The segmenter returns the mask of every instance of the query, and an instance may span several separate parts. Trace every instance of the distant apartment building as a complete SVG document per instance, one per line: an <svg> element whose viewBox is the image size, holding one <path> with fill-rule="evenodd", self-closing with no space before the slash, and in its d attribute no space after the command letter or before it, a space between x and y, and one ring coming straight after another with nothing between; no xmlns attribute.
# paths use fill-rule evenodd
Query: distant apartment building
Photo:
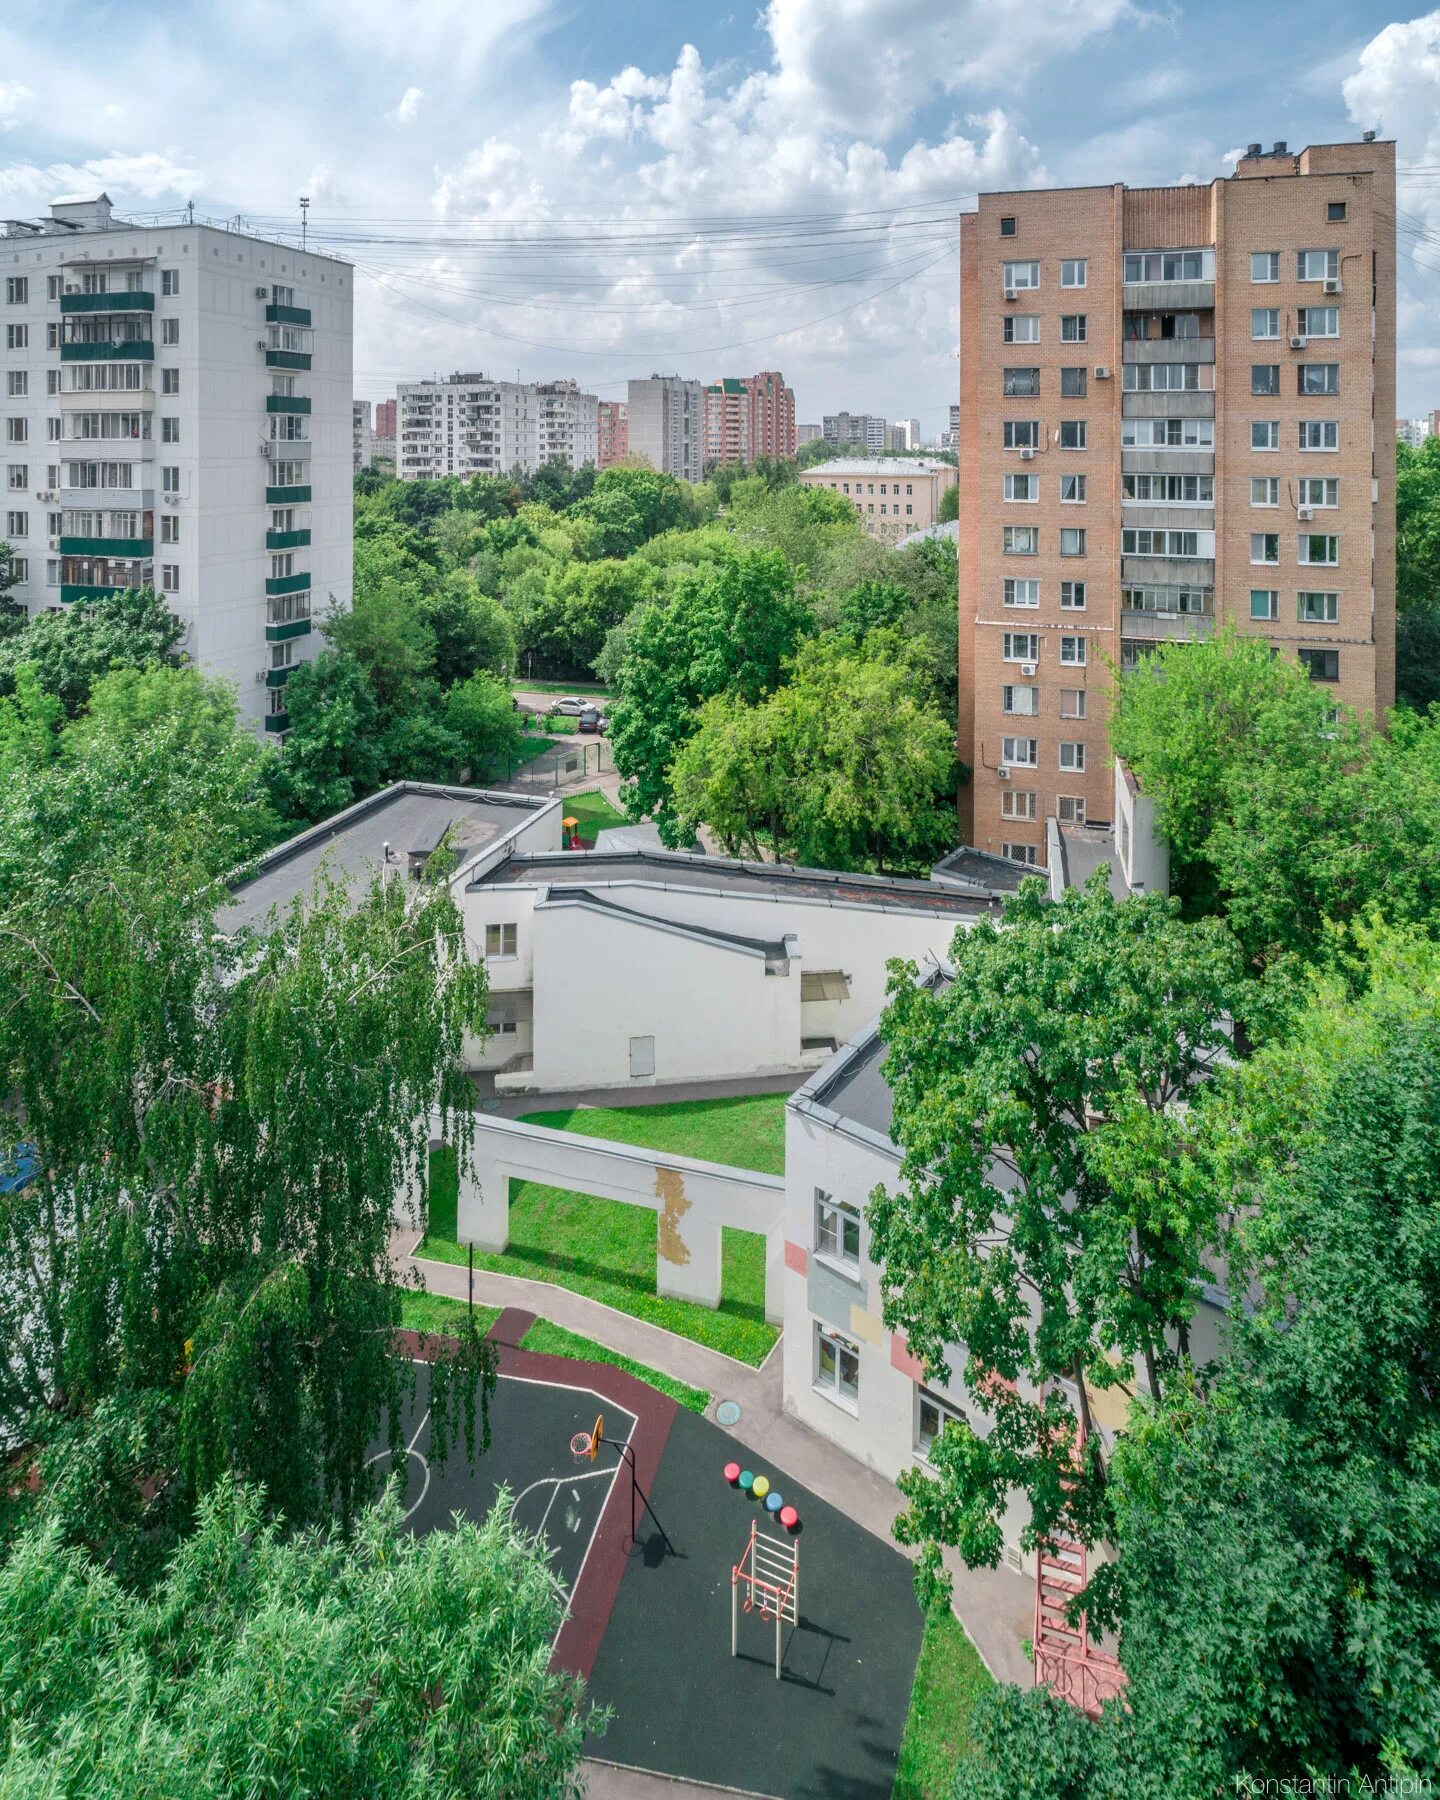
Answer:
<svg viewBox="0 0 1440 1800"><path fill-rule="evenodd" d="M394 479L396 473L396 442L394 438L384 438L376 435L371 438L371 466L378 472Z"/></svg>
<svg viewBox="0 0 1440 1800"><path fill-rule="evenodd" d="M595 463L598 455L598 399L567 379L535 384L497 381L480 374L455 373L447 379L401 384L398 391L398 474L401 479L433 479L452 475L464 478L477 474L506 474L517 468L531 475L545 462L559 457L573 468Z"/></svg>
<svg viewBox="0 0 1440 1800"><path fill-rule="evenodd" d="M866 414L851 414L843 411L833 415L824 415L821 434L826 442L840 447L858 446L878 454L883 452L888 448L887 420L882 416Z"/></svg>
<svg viewBox="0 0 1440 1800"><path fill-rule="evenodd" d="M656 374L647 379L631 379L628 384L627 418L629 454L645 459L653 468L693 483L702 480L704 459L704 402L700 381Z"/></svg>
<svg viewBox="0 0 1440 1800"><path fill-rule="evenodd" d="M373 432L376 439L394 439L397 434L396 420L397 416L397 401L393 398L375 403Z"/></svg>
<svg viewBox="0 0 1440 1800"><path fill-rule="evenodd" d="M940 448L958 453L960 432L960 408L958 403L948 406L948 425L940 440Z"/></svg>
<svg viewBox="0 0 1440 1800"><path fill-rule="evenodd" d="M968 842L1027 862L1045 861L1046 823L1112 823L1115 787L1108 752L1109 664L1132 665L1162 642L1204 639L1226 622L1296 656L1335 699L1370 714L1393 702L1395 589L1395 147L1370 137L1359 143L1246 150L1231 176L1203 185L1133 190L1122 186L985 194L961 221L960 524L960 753L974 770L961 799Z"/></svg>
<svg viewBox="0 0 1440 1800"><path fill-rule="evenodd" d="M887 448L893 451L903 452L918 450L921 446L921 435L919 419L914 418L896 420L889 425L887 436Z"/></svg>
<svg viewBox="0 0 1440 1800"><path fill-rule="evenodd" d="M720 462L749 463L758 457L789 457L797 448L793 393L779 373L771 371L742 378L724 378L707 386L704 392L704 455L707 466Z"/></svg>
<svg viewBox="0 0 1440 1800"><path fill-rule="evenodd" d="M1410 419L1397 418L1396 423L1396 441L1404 443L1417 450L1430 436L1434 435L1434 422L1435 414L1425 417Z"/></svg>
<svg viewBox="0 0 1440 1800"><path fill-rule="evenodd" d="M798 480L811 487L824 487L850 500L867 532L890 543L936 523L942 494L956 482L956 470L948 464L925 459L837 458L801 471Z"/></svg>
<svg viewBox="0 0 1440 1800"><path fill-rule="evenodd" d="M797 447L806 443L823 439L823 426L818 423L798 423L796 430Z"/></svg>
<svg viewBox="0 0 1440 1800"><path fill-rule="evenodd" d="M352 403L353 429L352 433L353 453L353 467L356 472L370 467L373 459L373 434L370 402L355 399Z"/></svg>
<svg viewBox="0 0 1440 1800"><path fill-rule="evenodd" d="M115 218L108 195L54 202L47 217L0 227L0 327L3 331L4 503L0 531L12 547L17 583L10 596L34 614L127 588L153 586L188 630L182 648L200 668L236 683L240 712L257 729L282 734L288 723L284 689L292 669L311 655L312 612L351 596L352 484L346 430L352 395L352 268L344 261L210 224L138 225Z"/></svg>
<svg viewBox="0 0 1440 1800"><path fill-rule="evenodd" d="M628 410L626 402L600 400L597 409L597 447L596 467L603 470L628 455Z"/></svg>

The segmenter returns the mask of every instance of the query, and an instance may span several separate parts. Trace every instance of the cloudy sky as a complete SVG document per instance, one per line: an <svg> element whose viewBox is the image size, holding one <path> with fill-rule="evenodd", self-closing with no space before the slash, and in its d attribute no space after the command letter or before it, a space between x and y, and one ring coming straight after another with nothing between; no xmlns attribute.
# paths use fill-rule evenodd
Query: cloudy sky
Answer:
<svg viewBox="0 0 1440 1800"><path fill-rule="evenodd" d="M704 379L778 366L792 383L802 419L847 405L940 426L955 382L955 215L979 188L1121 180L1147 185L1222 175L1247 140L1334 141L1376 127L1414 170L1401 183L1401 410L1415 413L1440 403L1440 11L1410 19L1362 0L1260 6L1233 0L937 0L733 0L536 0L108 0L50 0L0 19L0 213L26 216L61 192L103 187L129 216L163 215L193 199L198 213L294 231L299 193L311 195L311 232L357 262L356 392L379 399L400 379L460 368L533 377L573 374L603 395L623 395L627 376L674 368Z"/></svg>

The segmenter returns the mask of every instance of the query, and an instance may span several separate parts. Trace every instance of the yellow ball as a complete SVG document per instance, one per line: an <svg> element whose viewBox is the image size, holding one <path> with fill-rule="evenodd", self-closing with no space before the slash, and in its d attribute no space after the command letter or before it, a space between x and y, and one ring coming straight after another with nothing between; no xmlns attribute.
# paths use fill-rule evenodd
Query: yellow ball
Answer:
<svg viewBox="0 0 1440 1800"><path fill-rule="evenodd" d="M762 1475L755 1478L752 1491L757 1499L763 1499L768 1492L770 1487L769 1479Z"/></svg>

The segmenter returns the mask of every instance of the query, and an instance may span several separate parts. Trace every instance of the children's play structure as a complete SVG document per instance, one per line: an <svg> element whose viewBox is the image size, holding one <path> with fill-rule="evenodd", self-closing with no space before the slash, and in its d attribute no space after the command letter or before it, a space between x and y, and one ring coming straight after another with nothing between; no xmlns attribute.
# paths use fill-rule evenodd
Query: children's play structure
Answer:
<svg viewBox="0 0 1440 1800"><path fill-rule="evenodd" d="M795 1507L786 1505L781 1494L773 1488L768 1476L729 1463L724 1472L727 1483L763 1507L769 1517L778 1517L788 1535L782 1538L760 1531L756 1519L750 1521L748 1540L739 1561L731 1567L732 1601L732 1658L738 1655L739 1616L758 1608L761 1620L775 1622L774 1658L775 1678L781 1679L784 1625L798 1625L799 1518ZM742 1608L741 1587L745 1590Z"/></svg>

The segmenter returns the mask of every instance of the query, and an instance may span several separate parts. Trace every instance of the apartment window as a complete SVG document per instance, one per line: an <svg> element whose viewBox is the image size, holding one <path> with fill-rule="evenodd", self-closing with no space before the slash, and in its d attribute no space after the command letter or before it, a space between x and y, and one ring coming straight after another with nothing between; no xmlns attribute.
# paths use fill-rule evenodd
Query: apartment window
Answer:
<svg viewBox="0 0 1440 1800"><path fill-rule="evenodd" d="M1039 393L1039 369L1032 367L1006 367L1003 371L1003 392L1005 396L1018 397L1036 397Z"/></svg>
<svg viewBox="0 0 1440 1800"><path fill-rule="evenodd" d="M28 537L28 513L23 511L10 511L7 515L7 534L11 537Z"/></svg>
<svg viewBox="0 0 1440 1800"><path fill-rule="evenodd" d="M1297 614L1299 623L1338 623L1338 593L1323 591L1300 591L1297 596Z"/></svg>
<svg viewBox="0 0 1440 1800"><path fill-rule="evenodd" d="M1319 338L1335 338L1339 336L1339 309L1334 306L1312 306L1297 308L1297 327L1300 335Z"/></svg>
<svg viewBox="0 0 1440 1800"><path fill-rule="evenodd" d="M179 495L180 490L180 470L178 466L168 466L162 466L161 473L162 479L161 483L163 493Z"/></svg>
<svg viewBox="0 0 1440 1800"><path fill-rule="evenodd" d="M1058 441L1061 450L1084 450L1087 446L1087 423L1083 420L1074 420L1060 422Z"/></svg>
<svg viewBox="0 0 1440 1800"><path fill-rule="evenodd" d="M63 292L63 277L57 274L47 276L47 297L51 302L60 299Z"/></svg>
<svg viewBox="0 0 1440 1800"><path fill-rule="evenodd" d="M175 395L179 393L180 381L180 371L176 368L164 368L161 372L162 385L161 392L167 395Z"/></svg>
<svg viewBox="0 0 1440 1800"><path fill-rule="evenodd" d="M1060 498L1062 503L1071 504L1083 504L1086 500L1086 487L1087 477L1082 474L1062 474L1060 478Z"/></svg>
<svg viewBox="0 0 1440 1800"><path fill-rule="evenodd" d="M6 303L11 304L28 304L28 278L21 276L12 276L6 278Z"/></svg>
<svg viewBox="0 0 1440 1800"><path fill-rule="evenodd" d="M1251 253L1251 283L1274 283L1280 280L1280 252L1263 251Z"/></svg>
<svg viewBox="0 0 1440 1800"><path fill-rule="evenodd" d="M1002 633L1002 659L1008 662L1033 662L1038 660L1039 633L1008 632Z"/></svg>
<svg viewBox="0 0 1440 1800"><path fill-rule="evenodd" d="M1250 538L1250 560L1252 564L1279 564L1279 533L1251 533Z"/></svg>
<svg viewBox="0 0 1440 1800"><path fill-rule="evenodd" d="M963 1414L953 1405L926 1389L917 1387L917 1414L914 1449L927 1462L933 1444L943 1433L947 1425L953 1422L963 1422Z"/></svg>
<svg viewBox="0 0 1440 1800"><path fill-rule="evenodd" d="M175 318L167 318L161 320L161 345L165 347L176 347L179 343L179 320Z"/></svg>
<svg viewBox="0 0 1440 1800"><path fill-rule="evenodd" d="M1015 216L1006 215L1001 217L999 223L1001 237L1012 237L1016 235L1016 220Z"/></svg>
<svg viewBox="0 0 1440 1800"><path fill-rule="evenodd" d="M8 442L16 444L28 442L28 421L22 417L11 417L6 420L6 438Z"/></svg>
<svg viewBox="0 0 1440 1800"><path fill-rule="evenodd" d="M1250 594L1250 618L1256 621L1272 621L1278 618L1278 590L1251 589Z"/></svg>
<svg viewBox="0 0 1440 1800"><path fill-rule="evenodd" d="M49 396L59 395L61 389L61 371L57 369L47 369L46 374L46 391Z"/></svg>
<svg viewBox="0 0 1440 1800"><path fill-rule="evenodd" d="M28 582L28 559L24 557L12 557L7 564L8 572L16 582L23 583Z"/></svg>
<svg viewBox="0 0 1440 1800"><path fill-rule="evenodd" d="M1007 343L1038 343L1040 339L1040 315L1006 315L1003 321L1003 341Z"/></svg>
<svg viewBox="0 0 1440 1800"><path fill-rule="evenodd" d="M1302 648L1298 652L1298 658L1312 679L1333 683L1339 681L1339 650Z"/></svg>
<svg viewBox="0 0 1440 1800"><path fill-rule="evenodd" d="M1317 478L1301 477L1298 483L1299 505L1319 508L1332 509L1338 506L1338 478Z"/></svg>
<svg viewBox="0 0 1440 1800"><path fill-rule="evenodd" d="M1025 865L1034 866L1038 864L1038 848L1032 844L1008 842L1001 842L1001 856Z"/></svg>
<svg viewBox="0 0 1440 1800"><path fill-rule="evenodd" d="M1122 475L1122 496L1123 500L1173 504L1213 504L1213 475L1172 475L1140 473Z"/></svg>
<svg viewBox="0 0 1440 1800"><path fill-rule="evenodd" d="M1301 451L1308 452L1322 451L1327 452L1338 450L1339 421L1301 421L1298 431L1299 447Z"/></svg>
<svg viewBox="0 0 1440 1800"><path fill-rule="evenodd" d="M1083 772L1085 768L1085 743L1081 741L1062 741L1059 746L1058 766L1063 770L1073 772Z"/></svg>
<svg viewBox="0 0 1440 1800"><path fill-rule="evenodd" d="M54 350L60 348L61 338L59 322L53 321L46 325L47 349ZM113 372L105 370L77 370L77 386L81 374L96 378L95 385L105 385L99 378Z"/></svg>
<svg viewBox="0 0 1440 1800"><path fill-rule="evenodd" d="M1001 817L1010 820L1026 820L1033 821L1037 815L1037 793L1032 790L1018 790L1008 787L1001 794Z"/></svg>
<svg viewBox="0 0 1440 1800"><path fill-rule="evenodd" d="M1297 278L1302 281L1314 281L1339 279L1339 252L1335 249L1307 249L1297 252Z"/></svg>
<svg viewBox="0 0 1440 1800"><path fill-rule="evenodd" d="M1060 374L1060 392L1062 397L1085 397L1087 393L1087 369L1083 366L1061 367Z"/></svg>
<svg viewBox="0 0 1440 1800"><path fill-rule="evenodd" d="M1065 666L1084 666L1086 662L1086 639L1082 636L1070 636L1062 635L1060 639L1060 663Z"/></svg>
<svg viewBox="0 0 1440 1800"><path fill-rule="evenodd" d="M1062 527L1059 534L1059 552L1062 557L1083 557L1086 553L1086 528Z"/></svg>
<svg viewBox="0 0 1440 1800"><path fill-rule="evenodd" d="M161 564L161 583L162 591L170 593L178 592L180 584L179 566L172 564Z"/></svg>
<svg viewBox="0 0 1440 1800"><path fill-rule="evenodd" d="M1251 421L1251 451L1278 451L1280 447L1279 442L1279 421Z"/></svg>
<svg viewBox="0 0 1440 1800"><path fill-rule="evenodd" d="M1084 610L1086 603L1086 594L1087 584L1083 581L1062 581L1060 585L1060 605L1063 610Z"/></svg>
<svg viewBox="0 0 1440 1800"><path fill-rule="evenodd" d="M1280 374L1278 365L1251 365L1251 395L1278 395L1280 390Z"/></svg>
<svg viewBox="0 0 1440 1800"><path fill-rule="evenodd" d="M22 369L7 371L7 393L13 397L25 397L28 392L28 371Z"/></svg>
<svg viewBox="0 0 1440 1800"><path fill-rule="evenodd" d="M1327 222L1341 222L1345 220L1347 208L1345 201L1332 201L1327 203Z"/></svg>
<svg viewBox="0 0 1440 1800"><path fill-rule="evenodd" d="M1003 553L1009 555L1035 555L1038 551L1038 528L1031 526L1004 526L1003 531Z"/></svg>
<svg viewBox="0 0 1440 1800"><path fill-rule="evenodd" d="M1322 565L1338 565L1338 535L1300 533L1298 540L1298 559L1301 564Z"/></svg>
<svg viewBox="0 0 1440 1800"><path fill-rule="evenodd" d="M161 442L169 444L178 443L180 434L179 430L180 422L178 417L164 417L161 421Z"/></svg>
<svg viewBox="0 0 1440 1800"><path fill-rule="evenodd" d="M1125 254L1123 262L1123 279L1125 284L1182 281L1213 281L1215 273L1213 250L1166 251Z"/></svg>
<svg viewBox="0 0 1440 1800"><path fill-rule="evenodd" d="M160 516L161 536L161 543L174 545L180 543L180 522L177 514L165 513Z"/></svg>
<svg viewBox="0 0 1440 1800"><path fill-rule="evenodd" d="M815 1248L817 1253L851 1267L859 1267L860 1217L858 1208L847 1202L838 1202L829 1194L817 1189L815 1193Z"/></svg>
<svg viewBox="0 0 1440 1800"><path fill-rule="evenodd" d="M7 348L11 350L20 350L28 347L28 324L11 324L6 327Z"/></svg>
<svg viewBox="0 0 1440 1800"><path fill-rule="evenodd" d="M1037 716L1039 711L1038 688L1030 685L1008 685L1002 685L1002 711L1006 714L1022 716Z"/></svg>
<svg viewBox="0 0 1440 1800"><path fill-rule="evenodd" d="M1121 443L1124 448L1187 449L1214 449L1214 419L1125 419L1121 423Z"/></svg>
<svg viewBox="0 0 1440 1800"><path fill-rule="evenodd" d="M485 930L485 956L490 957L509 957L517 954L518 936L518 927L515 922L496 924L487 924Z"/></svg>
<svg viewBox="0 0 1440 1800"><path fill-rule="evenodd" d="M1038 579L1005 578L1003 585L1003 605L1011 607L1039 607L1040 584Z"/></svg>
<svg viewBox="0 0 1440 1800"><path fill-rule="evenodd" d="M46 434L48 442L55 443L61 441L62 431L62 420L56 417L46 419Z"/></svg>
<svg viewBox="0 0 1440 1800"><path fill-rule="evenodd" d="M1060 286L1067 289L1084 288L1088 285L1088 259L1066 259L1061 262Z"/></svg>
<svg viewBox="0 0 1440 1800"><path fill-rule="evenodd" d="M1251 339L1277 339L1280 335L1280 313L1278 308L1252 308L1251 313Z"/></svg>
<svg viewBox="0 0 1440 1800"><path fill-rule="evenodd" d="M860 1369L858 1344L817 1320L816 1330L814 1386L831 1400L849 1410L858 1412Z"/></svg>
<svg viewBox="0 0 1440 1800"><path fill-rule="evenodd" d="M1057 796L1057 818L1059 823L1084 824L1086 816L1086 803L1084 797L1072 796Z"/></svg>
<svg viewBox="0 0 1440 1800"><path fill-rule="evenodd" d="M1003 493L1005 501L1018 502L1037 502L1039 497L1039 477L1033 474L1006 474L1003 479L1004 483Z"/></svg>
<svg viewBox="0 0 1440 1800"><path fill-rule="evenodd" d="M1038 740L1032 738L1009 736L1002 736L1001 745L1001 766L1034 767L1038 766Z"/></svg>
<svg viewBox="0 0 1440 1800"><path fill-rule="evenodd" d="M1024 261L1022 262L1006 262L1003 267L1004 278L1003 285L1006 290L1016 290L1035 289L1040 285L1040 265L1038 261Z"/></svg>
<svg viewBox="0 0 1440 1800"><path fill-rule="evenodd" d="M1059 714L1062 719L1080 720L1086 718L1086 690L1077 688L1060 688L1059 693Z"/></svg>
<svg viewBox="0 0 1440 1800"><path fill-rule="evenodd" d="M1203 555L1213 556L1213 532L1202 533L1177 529L1123 528L1122 533L1122 555L1180 558L1198 558L1202 553L1202 535L1204 540Z"/></svg>
<svg viewBox="0 0 1440 1800"><path fill-rule="evenodd" d="M1191 363L1165 363L1141 364L1125 363L1122 372L1122 389L1127 392L1164 392L1199 391L1202 387L1201 366ZM1211 379L1213 372L1206 366L1206 392L1213 383Z"/></svg>
<svg viewBox="0 0 1440 1800"><path fill-rule="evenodd" d="M1250 504L1256 507L1275 507L1279 505L1278 476L1251 477L1250 486Z"/></svg>
<svg viewBox="0 0 1440 1800"><path fill-rule="evenodd" d="M1335 363L1301 364L1297 369L1297 386L1299 394L1303 396L1339 394L1339 365Z"/></svg>
<svg viewBox="0 0 1440 1800"><path fill-rule="evenodd" d="M46 514L47 520L46 535L51 536L60 536L63 531L63 514L59 511Z"/></svg>
<svg viewBox="0 0 1440 1800"><path fill-rule="evenodd" d="M166 269L161 271L161 292L163 297L177 297L180 290L180 273L178 269Z"/></svg>
<svg viewBox="0 0 1440 1800"><path fill-rule="evenodd" d="M1038 441L1038 421L1030 420L1008 420L1003 423L1003 448L1010 449L1035 448Z"/></svg>
<svg viewBox="0 0 1440 1800"><path fill-rule="evenodd" d="M1061 315L1061 343L1085 343L1088 337L1088 315Z"/></svg>

